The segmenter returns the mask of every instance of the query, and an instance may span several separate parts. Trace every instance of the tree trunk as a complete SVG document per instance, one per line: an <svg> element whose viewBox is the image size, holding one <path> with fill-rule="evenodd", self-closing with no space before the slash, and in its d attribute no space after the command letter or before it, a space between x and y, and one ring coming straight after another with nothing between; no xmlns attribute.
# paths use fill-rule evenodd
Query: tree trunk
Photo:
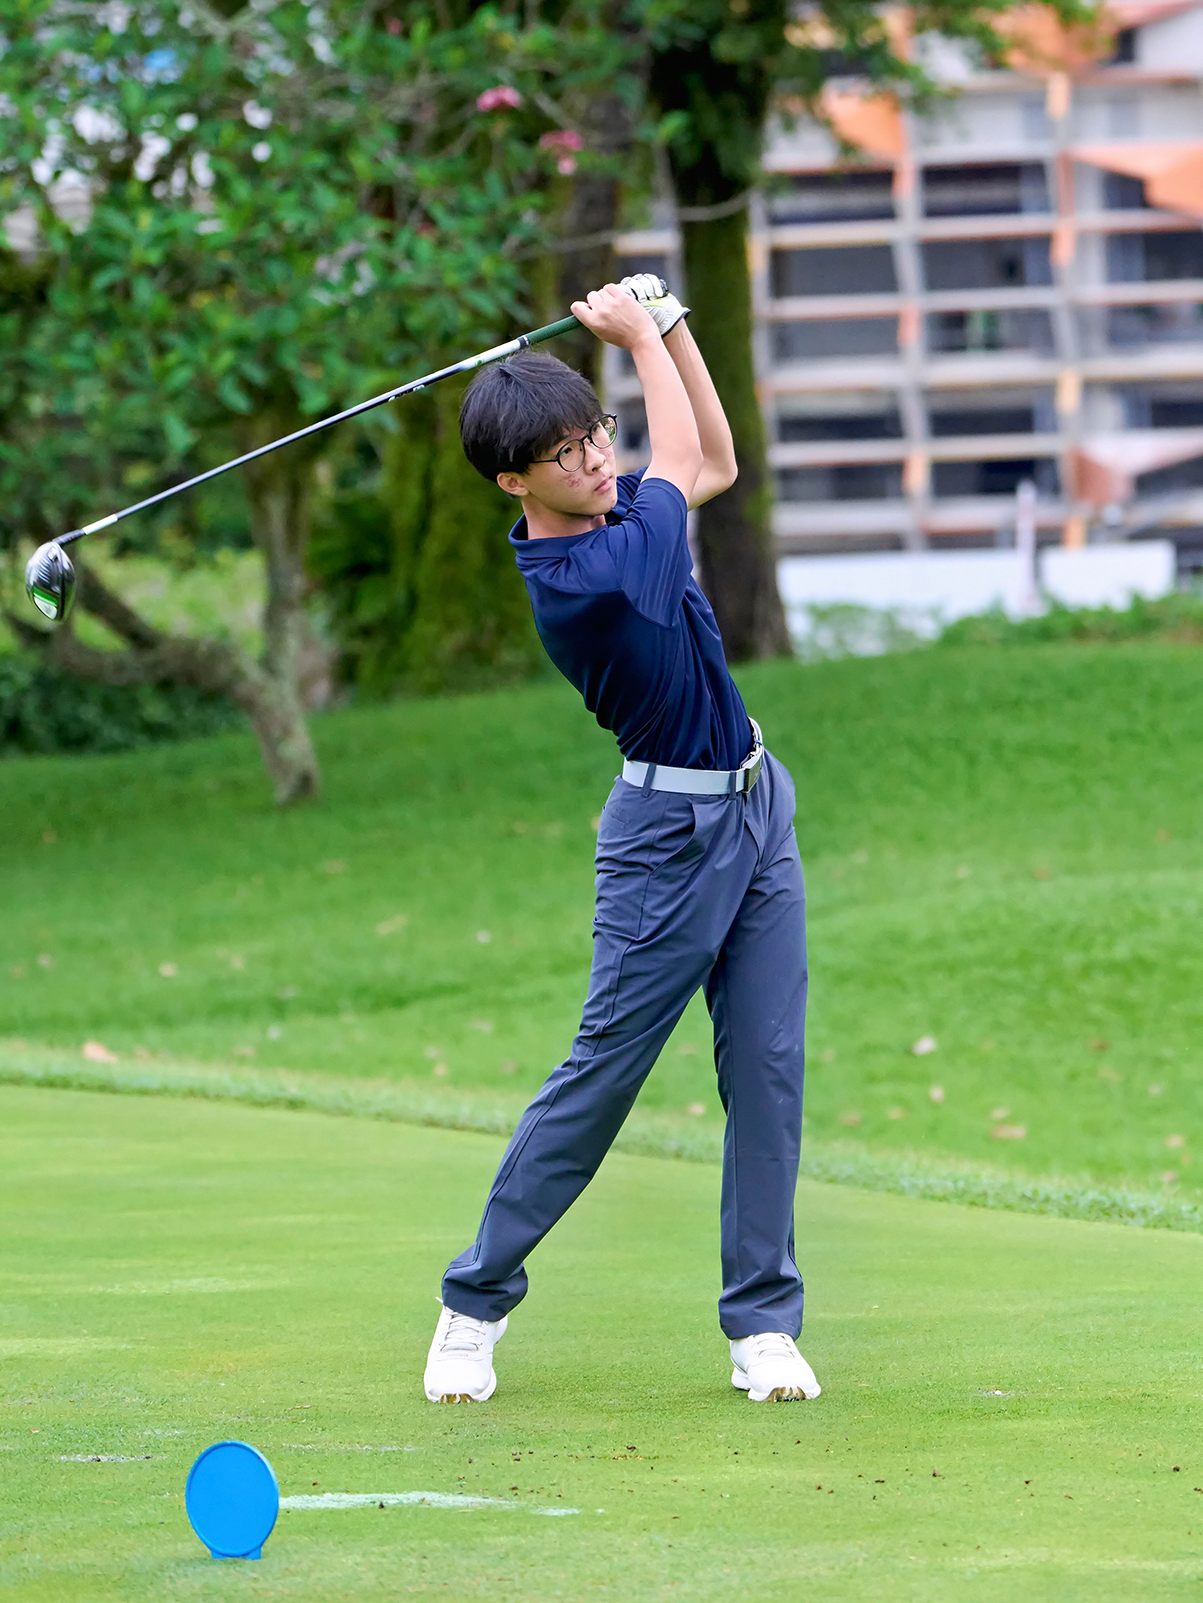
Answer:
<svg viewBox="0 0 1203 1603"><path fill-rule="evenodd" d="M244 469L254 541L264 557L267 594L264 615L263 682L257 686L252 705L242 701L250 717L279 805L289 805L316 795L320 788L319 766L306 722L301 683L312 638L305 605L306 591L304 557L309 534L312 461L302 450L292 447L262 458ZM297 426L296 421L269 414L256 420L255 435L273 439ZM262 442L256 437L248 449Z"/></svg>
<svg viewBox="0 0 1203 1603"><path fill-rule="evenodd" d="M732 430L739 474L735 485L698 509L697 538L702 583L716 615L728 660L734 662L789 654L790 642L777 584L775 542L772 530L773 493L762 412L757 392L752 345L753 319L751 286L747 254L747 207L727 216L682 224L684 266L691 312L690 327L715 382Z"/></svg>
<svg viewBox="0 0 1203 1603"><path fill-rule="evenodd" d="M790 12L785 0L698 0L681 15L676 40L652 55L649 88L661 112L680 117L679 131L669 142L669 158L681 219L687 298L693 309L691 326L731 424L739 473L736 485L699 509L698 538L702 583L713 605L729 661L787 655L790 645L778 589L771 517L774 499L754 370L751 279L747 251L747 211L738 198L759 181L765 122L774 83L774 61Z"/></svg>
<svg viewBox="0 0 1203 1603"><path fill-rule="evenodd" d="M306 723L301 684L312 643L305 607L304 553L308 536L311 459L294 456L295 448L266 458L246 470L254 537L265 559L267 594L264 622L266 642L262 663L225 640L172 636L143 620L82 561L77 563L78 605L107 625L129 647L126 651L98 650L81 643L69 623L49 633L10 615L8 622L23 643L40 652L46 662L80 678L112 684L188 684L200 690L225 694L247 712L278 802L282 807L318 794L319 768ZM247 449L288 430L273 428L278 416L256 420L262 438L249 438Z"/></svg>

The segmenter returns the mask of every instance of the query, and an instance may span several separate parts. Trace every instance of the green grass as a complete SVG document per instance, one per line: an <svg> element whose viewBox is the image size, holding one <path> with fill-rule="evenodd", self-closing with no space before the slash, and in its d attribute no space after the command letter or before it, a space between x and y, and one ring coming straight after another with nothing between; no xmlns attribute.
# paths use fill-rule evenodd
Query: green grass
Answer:
<svg viewBox="0 0 1203 1603"><path fill-rule="evenodd" d="M0 1085L240 1103L251 1107L319 1111L345 1117L510 1135L527 1101L515 1093L441 1090L436 1082L370 1080L286 1070L227 1069L178 1063L83 1063L65 1054L8 1044L0 1052ZM1203 1233L1203 1210L1191 1197L1165 1185L1153 1190L1053 1175L1031 1176L975 1161L939 1159L930 1154L887 1151L850 1141L808 1141L802 1150L801 1178L989 1208ZM710 1163L721 1161L723 1140L721 1125L639 1107L626 1120L613 1146L620 1152Z"/></svg>
<svg viewBox="0 0 1203 1603"><path fill-rule="evenodd" d="M1197 1432L1197 1305L1203 1238L969 1210L804 1183L798 1196L799 1245L808 1283L807 1351L826 1387L817 1404L757 1407L732 1390L715 1321L717 1170L618 1154L532 1260L532 1290L497 1352L501 1387L489 1405L436 1410L420 1396L420 1374L442 1265L467 1240L502 1144L494 1137L216 1104L0 1087L0 1209L6 1222L0 1348L0 1586L15 1603L264 1598L342 1601L421 1594L509 1598L924 1600L1169 1599L1193 1595L1203 1575L1203 1471ZM260 1564L214 1564L188 1531L181 1499L187 1467L202 1447L227 1435L255 1441L274 1462L284 1495L428 1492L496 1499L469 1511L413 1507L284 1513Z"/></svg>
<svg viewBox="0 0 1203 1603"><path fill-rule="evenodd" d="M1198 1202L1193 1156L1203 1136L1197 929L1203 897L1203 701L1197 652L1177 644L930 651L886 659L756 667L740 675L748 701L799 781L798 831L809 882L812 974L807 1110L810 1141L854 1140L873 1152L1158 1189ZM316 722L328 789L321 805L280 816L272 810L252 742L242 735L113 758L19 759L0 764L0 871L5 889L0 954L0 1061L13 1063L17 1040L76 1060L84 1041L100 1041L131 1070L150 1064L315 1074L519 1102L563 1056L577 1022L589 958L593 825L617 765L613 745L559 683L510 692L346 711ZM702 1006L694 1001L643 1094L641 1108L715 1140L720 1122ZM928 1034L939 1049L916 1058L909 1047ZM995 1138L998 1126L1023 1128L1023 1138Z"/></svg>

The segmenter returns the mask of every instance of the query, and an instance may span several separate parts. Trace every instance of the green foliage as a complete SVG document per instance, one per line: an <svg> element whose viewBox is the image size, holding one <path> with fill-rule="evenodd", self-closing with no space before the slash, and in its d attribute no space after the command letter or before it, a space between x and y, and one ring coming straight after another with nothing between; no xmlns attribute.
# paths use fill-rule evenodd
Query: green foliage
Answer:
<svg viewBox="0 0 1203 1603"><path fill-rule="evenodd" d="M504 77L538 93L561 59L580 65L572 31L557 44L546 27L516 31L489 8L471 8L460 27L439 27L417 6L395 30L347 0L314 9L295 0L267 8L246 6L225 23L207 10L151 0L108 11L31 0L9 21L0 70L8 154L0 200L33 222L49 283L21 359L29 378L24 411L6 421L26 451L7 459L6 503L35 443L47 524L65 526L93 507L106 463L133 452L174 475L206 428L265 409L315 416L432 351L486 342L519 302L523 282L513 252L538 238L537 188L551 158L536 142L547 114L485 117L474 107L477 93Z"/></svg>
<svg viewBox="0 0 1203 1603"><path fill-rule="evenodd" d="M26 0L5 20L0 81L6 140L0 207L32 242L36 294L7 259L0 261L0 333L12 346L0 392L0 545L47 536L156 491L317 417L487 344L522 318L523 258L542 241L545 185L561 159L543 136L568 122L559 98L610 77L630 48L598 26L598 0L574 0L545 20L534 7L364 6L357 0L222 7L149 0L99 7ZM446 684L530 667L530 622L517 618L515 576L501 576L487 518L442 462L434 509L410 544L414 574L400 576L402 614L411 614L404 673L414 684ZM251 715L281 799L311 794L318 784L297 687L302 642L311 637L302 577L317 459L338 446L324 433L247 472L250 535L267 561L263 670ZM248 531L223 484L202 509L174 510L133 545L242 543ZM354 548L340 561L311 563L312 574L360 565ZM373 605L352 589L351 613ZM195 660L178 653L181 675Z"/></svg>
<svg viewBox="0 0 1203 1603"><path fill-rule="evenodd" d="M1203 596L1194 591L1178 591L1153 600L1136 596L1127 608L1071 608L1054 601L1045 613L1019 620L1011 619L1000 609L960 619L944 628L936 644L943 646L1016 646L1048 642L1111 643L1156 639L1203 645Z"/></svg>
<svg viewBox="0 0 1203 1603"><path fill-rule="evenodd" d="M801 662L815 662L840 659L851 656L870 656L919 649L928 644L898 609L878 608L849 603L816 603L803 607L800 637L795 639L795 652Z"/></svg>
<svg viewBox="0 0 1203 1603"><path fill-rule="evenodd" d="M0 655L0 757L61 752L116 752L162 742L202 737L242 724L242 713L226 698L203 694L186 686L143 685L115 686L86 682L44 667L38 662L19 655Z"/></svg>
<svg viewBox="0 0 1203 1603"><path fill-rule="evenodd" d="M769 98L792 51L785 33L791 10L784 0L748 0L737 9L726 0L689 0L688 4L672 1L648 8L652 54L650 90L660 110L680 199L687 205L706 205L725 200L758 182Z"/></svg>

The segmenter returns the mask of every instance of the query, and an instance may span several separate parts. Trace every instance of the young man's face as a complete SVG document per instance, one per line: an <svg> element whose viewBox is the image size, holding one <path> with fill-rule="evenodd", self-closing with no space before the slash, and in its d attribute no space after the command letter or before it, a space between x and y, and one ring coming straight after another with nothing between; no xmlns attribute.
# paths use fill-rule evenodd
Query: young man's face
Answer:
<svg viewBox="0 0 1203 1603"><path fill-rule="evenodd" d="M606 440L606 431L599 421L592 430L572 429L556 439L544 455L545 459L533 463L522 473L501 473L496 480L502 490L524 500L532 498L549 511L565 516L600 517L613 508L617 500L616 474L613 443Z"/></svg>

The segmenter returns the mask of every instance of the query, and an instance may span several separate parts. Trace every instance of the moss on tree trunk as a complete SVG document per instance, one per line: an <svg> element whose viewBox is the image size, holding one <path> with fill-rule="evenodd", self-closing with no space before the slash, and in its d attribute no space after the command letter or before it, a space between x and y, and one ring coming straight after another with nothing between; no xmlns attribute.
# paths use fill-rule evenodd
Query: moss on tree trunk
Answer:
<svg viewBox="0 0 1203 1603"><path fill-rule="evenodd" d="M403 686L424 693L500 682L530 675L542 659L525 591L506 537L519 512L495 485L489 484L466 462L459 439L458 413L467 380L447 380L434 391L426 413L415 416L387 449L382 492L391 511L392 549L400 631L393 663Z"/></svg>

